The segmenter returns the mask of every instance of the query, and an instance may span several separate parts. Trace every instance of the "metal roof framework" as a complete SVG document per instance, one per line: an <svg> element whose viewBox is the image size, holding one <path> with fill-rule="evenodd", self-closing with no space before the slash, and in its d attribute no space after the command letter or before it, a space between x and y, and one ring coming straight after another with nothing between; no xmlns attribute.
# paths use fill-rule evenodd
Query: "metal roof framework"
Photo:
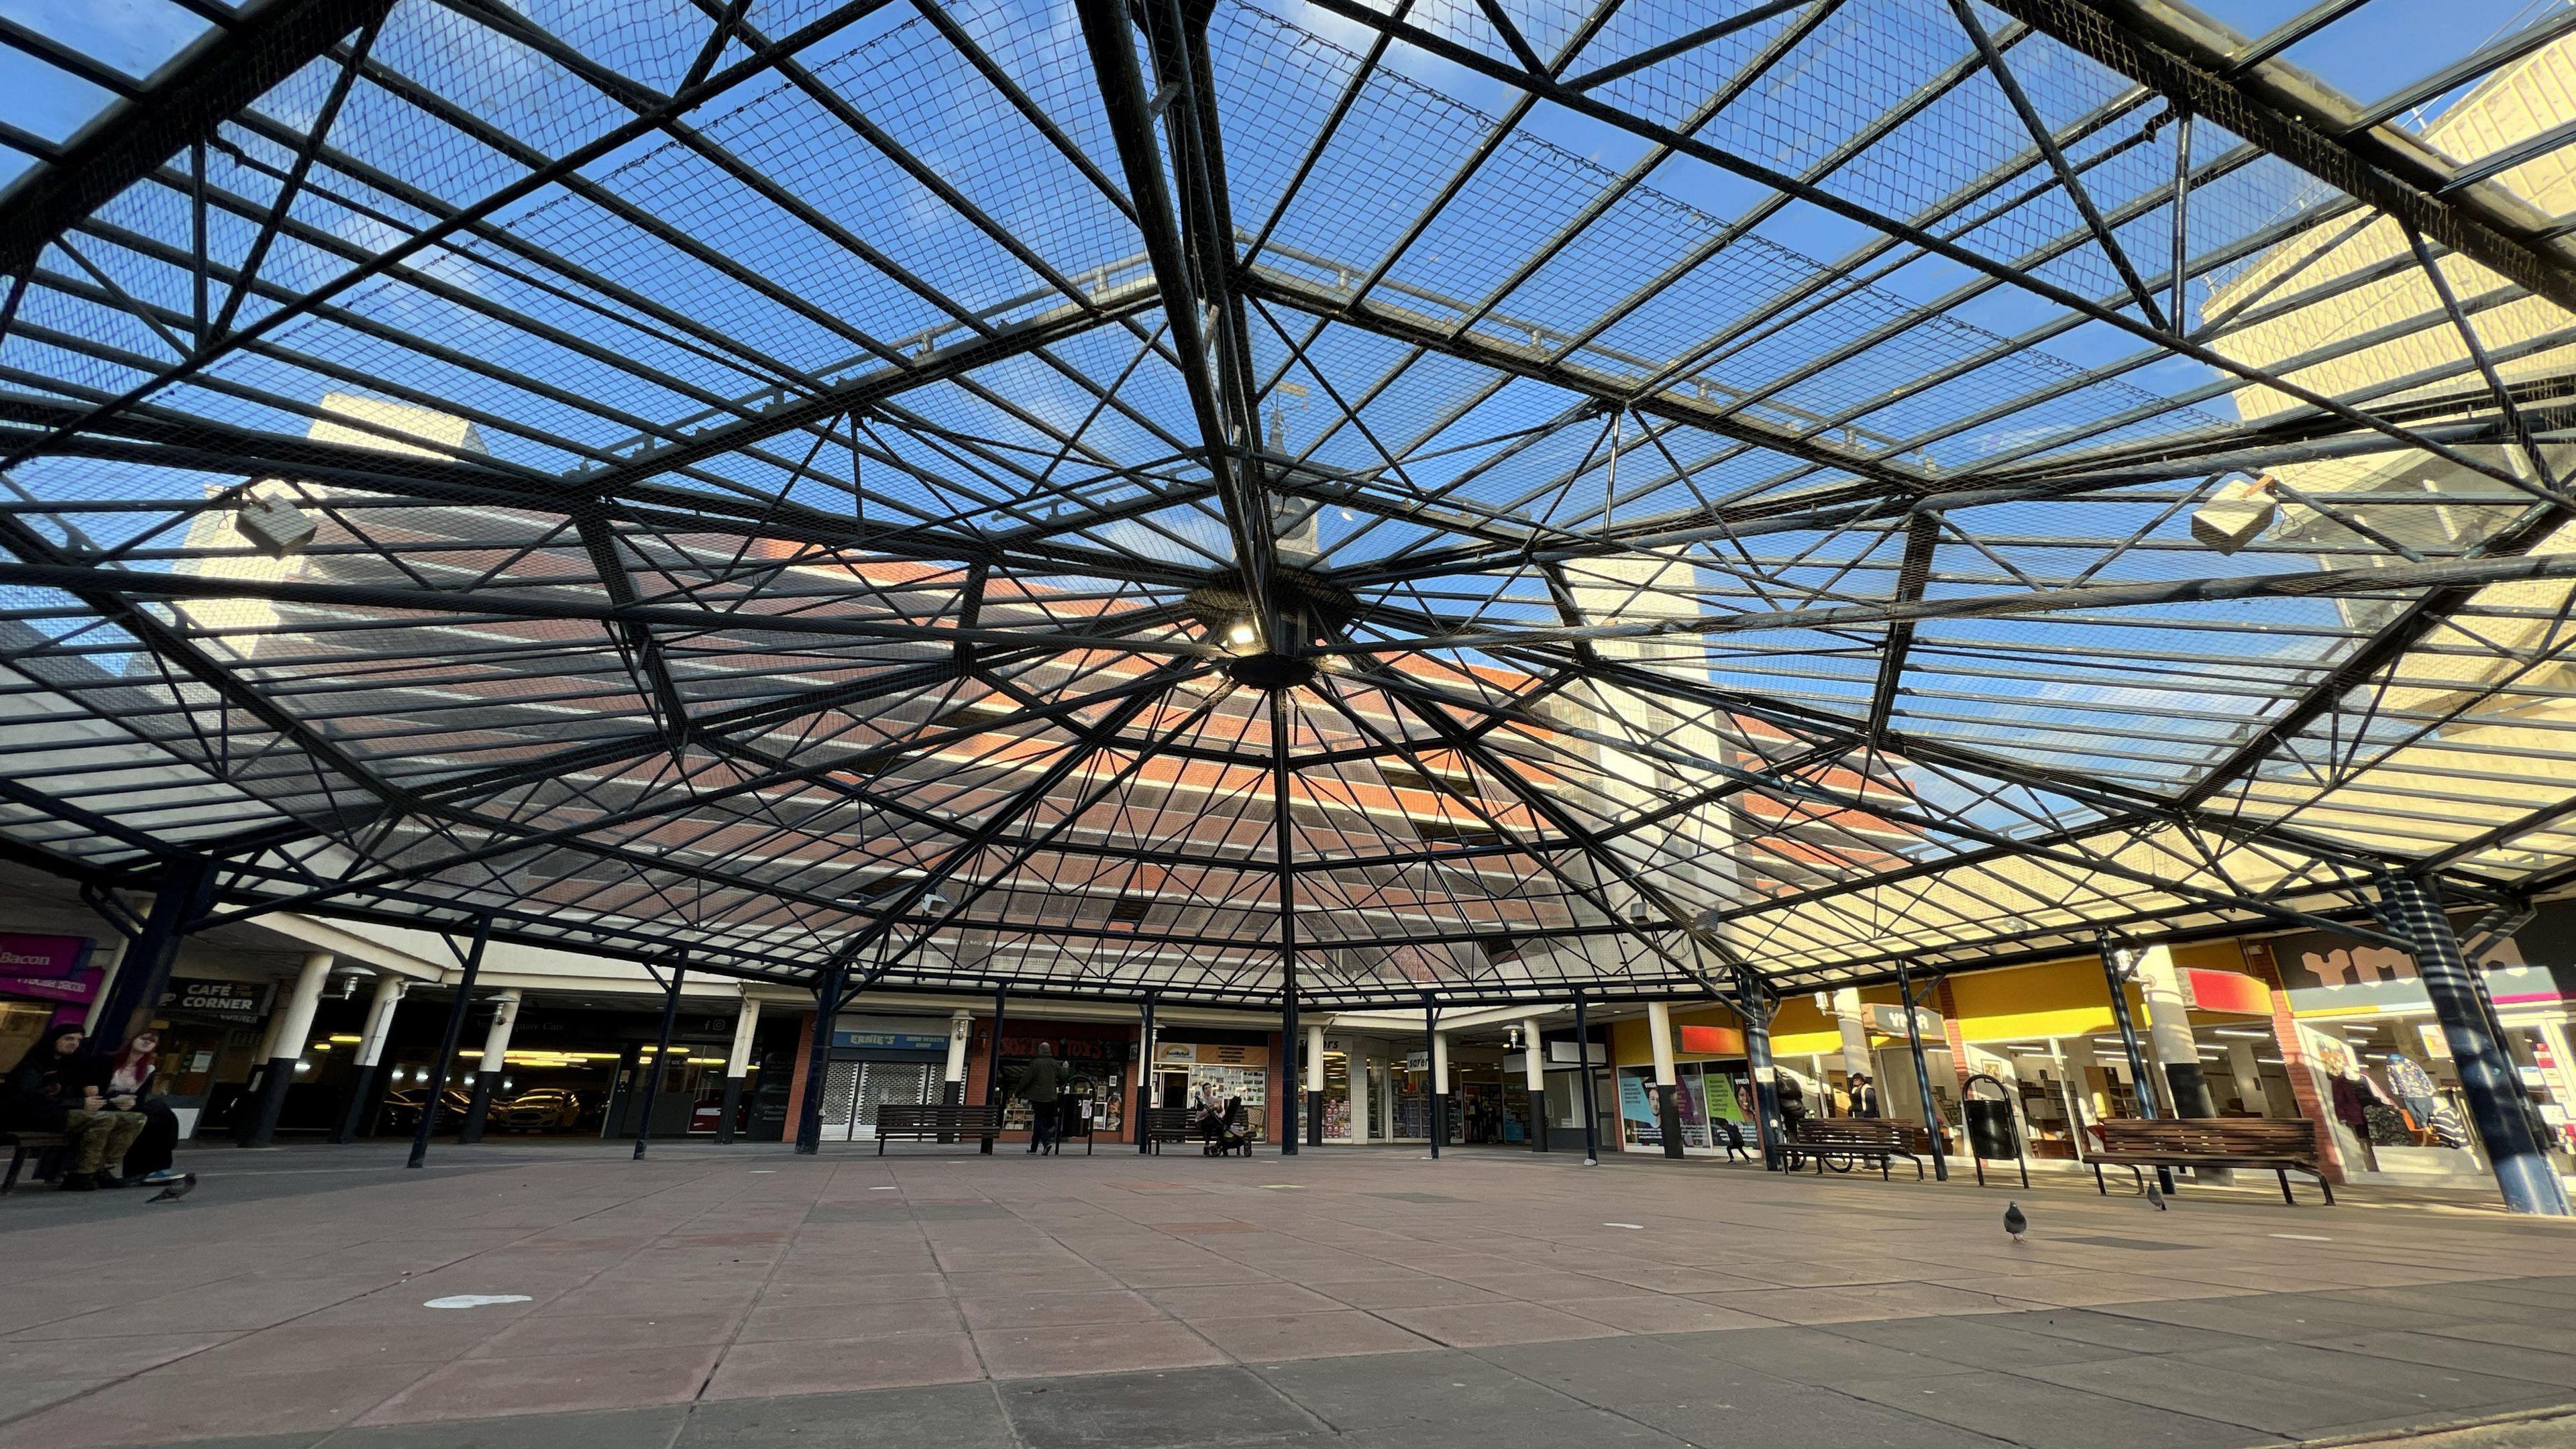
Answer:
<svg viewBox="0 0 2576 1449"><path fill-rule="evenodd" d="M1309 1005L1726 993L1747 971L1786 991L2089 947L2095 935L2368 923L2379 875L2432 870L2463 900L2509 902L2576 883L2570 402L2576 295L2551 127L2467 155L2443 121L2561 52L2556 12L2364 105L2281 59L2324 26L2369 24L2369 4L2324 6L2261 38L2139 0L1602 0L1086 0L1055 10L983 0L662 0L559 7L466 0L204 2L208 34L148 78L10 25L0 41L119 97L66 141L0 124L28 165L0 198L0 850L103 888L145 889L180 855L217 865L217 920L290 909L463 930L759 978L1277 1003L1287 959ZM316 525L302 552L270 559L240 525L273 500ZM2258 505L2276 521L2224 552L2193 526Z"/></svg>

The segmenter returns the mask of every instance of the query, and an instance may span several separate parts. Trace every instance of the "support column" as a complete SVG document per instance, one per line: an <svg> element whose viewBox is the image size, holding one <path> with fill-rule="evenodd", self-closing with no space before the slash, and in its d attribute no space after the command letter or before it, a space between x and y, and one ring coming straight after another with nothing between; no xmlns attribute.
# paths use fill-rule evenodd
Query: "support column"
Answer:
<svg viewBox="0 0 2576 1449"><path fill-rule="evenodd" d="M1549 1150L1545 1093L1546 1089L1544 1048L1539 1019L1533 1016L1523 1019L1521 1024L1524 1043L1524 1071L1530 1144L1532 1151L1543 1153Z"/></svg>
<svg viewBox="0 0 2576 1449"><path fill-rule="evenodd" d="M2106 938L2100 938L2100 953L2114 1019L2120 1035L2131 1076L2131 1084L2141 1118L2155 1121L2158 1117L2156 1092L2147 1076L2138 1035L2125 989L2132 952L2114 945ZM2160 1188L2169 1195L2174 1187L2171 1168L2158 1165L2156 1172Z"/></svg>
<svg viewBox="0 0 2576 1449"><path fill-rule="evenodd" d="M94 1019L100 1047L118 1051L138 1032L147 1028L166 990L184 934L211 904L219 880L211 863L197 856L177 857L166 865L140 933L121 953L117 969Z"/></svg>
<svg viewBox="0 0 2576 1449"><path fill-rule="evenodd" d="M2231 1041L2228 1046L2228 1059L2236 1091L2248 1110L2267 1117L2271 1115L2267 1091L2262 1085L2255 1046L2251 1041Z"/></svg>
<svg viewBox="0 0 2576 1449"><path fill-rule="evenodd" d="M1300 1153L1301 1121L1308 1120L1306 1095L1300 1091L1304 1075L1301 1065L1304 1043L1291 965L1285 997L1280 1037L1280 1063L1275 1078L1280 1096L1280 1150L1283 1157Z"/></svg>
<svg viewBox="0 0 2576 1449"><path fill-rule="evenodd" d="M2218 1114L2199 1055L2198 1044L2189 1023L2178 972L2169 945L2159 943L2146 947L2137 959L2137 975L2148 1014L2149 1043L2166 1082L2173 1111L2180 1118L2215 1118Z"/></svg>
<svg viewBox="0 0 2576 1449"><path fill-rule="evenodd" d="M1007 1009L1007 982L1001 982L994 987L994 1006L988 1054L985 1103L999 1115L1005 1106L1002 1095L1000 1070L1001 1047ZM983 1155L991 1155L996 1139L990 1136L981 1139L980 1150Z"/></svg>
<svg viewBox="0 0 2576 1449"><path fill-rule="evenodd" d="M1597 1100L1591 1060L1587 1002L1579 992L1575 998L1575 1025L1578 1049L1580 1113L1583 1127L1584 1153L1583 1166L1598 1166L1598 1123Z"/></svg>
<svg viewBox="0 0 2576 1449"><path fill-rule="evenodd" d="M270 1053L254 1107L237 1146L247 1148L270 1146L296 1066L307 1044L318 1004L336 957L330 952L307 953L288 999L272 1022Z"/></svg>
<svg viewBox="0 0 2576 1449"><path fill-rule="evenodd" d="M1920 1032L1919 1009L1912 987L1909 963L1900 958L1897 964L1900 1001L1906 1024L1909 1051L1913 1062L1920 1106L1937 1181L1947 1182L1949 1176L1942 1140L1941 1124L1936 1110ZM2019 1101L2016 1090L2012 1099Z"/></svg>
<svg viewBox="0 0 2576 1449"><path fill-rule="evenodd" d="M373 1136L372 1105L382 1054L396 1010L409 984L408 978L391 973L378 977L356 1058L354 1078L341 1123L330 1139L335 1144L347 1144L362 1135Z"/></svg>
<svg viewBox="0 0 2576 1449"><path fill-rule="evenodd" d="M1437 1007L1427 996L1424 1001L1425 1021L1425 1091L1427 1110L1426 1132L1431 1158L1438 1159L1445 1129L1445 1046L1437 1029Z"/></svg>
<svg viewBox="0 0 2576 1449"><path fill-rule="evenodd" d="M1139 1154L1149 1154L1153 1146L1148 1128L1149 1114L1154 1105L1152 1095L1156 1072L1154 1060L1155 1038L1155 996L1149 992L1143 999L1140 1022L1134 1141ZM953 1038L951 1049L951 1078L962 1088L964 1055L962 1038Z"/></svg>
<svg viewBox="0 0 2576 1449"><path fill-rule="evenodd" d="M1678 1096L1679 1086L1669 1005L1662 1001L1649 1001L1647 1008L1654 1081L1654 1102L1664 1155L1669 1158L1684 1157Z"/></svg>
<svg viewBox="0 0 2576 1449"><path fill-rule="evenodd" d="M636 1128L632 1160L643 1160L647 1154L652 1125L652 1116L665 1082L677 1009L685 971L683 960L676 957L670 964L663 1011L661 1016L654 1059L649 1069L638 1068L632 1109L635 1114Z"/></svg>
<svg viewBox="0 0 2576 1449"><path fill-rule="evenodd" d="M836 959L828 964L816 988L816 1005L803 1072L794 1139L794 1152L803 1156L819 1153L822 1103L835 1022L847 968Z"/></svg>
<svg viewBox="0 0 2576 1449"><path fill-rule="evenodd" d="M1306 1027L1305 1052L1306 1141L1311 1145L1321 1145L1324 1139L1325 1102L1327 1072L1324 1028L1320 1026Z"/></svg>
<svg viewBox="0 0 2576 1449"><path fill-rule="evenodd" d="M1749 967L1738 971L1737 1005L1746 1044L1747 1068L1752 1085L1757 1138L1766 1171L1781 1171L1783 1130L1779 1113L1776 1074L1768 1031L1770 1013L1757 977Z"/></svg>
<svg viewBox="0 0 2576 1449"><path fill-rule="evenodd" d="M459 1125L460 1144L479 1142L483 1138L493 1097L506 1066L506 1054L523 994L514 988L497 993L495 1014L489 1027L473 1089L467 1119Z"/></svg>
<svg viewBox="0 0 2576 1449"><path fill-rule="evenodd" d="M476 977L486 949L491 922L490 916L477 917L475 931L464 960L442 1035L441 1045L433 1062L406 1167L422 1168L441 1108L446 1081L452 1069Z"/></svg>
<svg viewBox="0 0 2576 1449"><path fill-rule="evenodd" d="M1865 1020L1857 988L1845 988L1834 991L1831 998L1832 1012L1836 1019L1841 1039L1840 1056L1846 1080L1846 1090L1853 1099L1853 1112L1858 1115L1860 1094L1854 1087L1855 1078L1870 1076L1872 1065Z"/></svg>
<svg viewBox="0 0 2576 1449"><path fill-rule="evenodd" d="M721 1145L730 1145L736 1138L736 1118L739 1111L744 1084L752 1061L761 1009L759 1000L746 995L740 999L735 1030L728 1055L717 1141Z"/></svg>
<svg viewBox="0 0 2576 1449"><path fill-rule="evenodd" d="M1355 1043L1347 1052L1346 1059L1350 1092L1351 1116L1351 1141L1356 1147L1368 1143L1370 1124L1375 1114L1369 1086L1368 1057Z"/></svg>
<svg viewBox="0 0 2576 1449"><path fill-rule="evenodd" d="M2516 1074L2477 999L2477 987L2432 885L2411 876L2391 875L2380 882L2390 928L2414 942L2417 970L2449 1046L2482 1145L2510 1212L2563 1217L2572 1215L2568 1194L2533 1129Z"/></svg>

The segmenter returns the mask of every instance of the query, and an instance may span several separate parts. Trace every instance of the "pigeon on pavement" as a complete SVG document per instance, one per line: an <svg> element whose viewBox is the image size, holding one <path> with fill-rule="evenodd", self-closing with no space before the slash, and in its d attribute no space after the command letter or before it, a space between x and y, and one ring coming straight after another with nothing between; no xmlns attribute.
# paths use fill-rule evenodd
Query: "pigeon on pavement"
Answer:
<svg viewBox="0 0 2576 1449"><path fill-rule="evenodd" d="M195 1187L198 1178L192 1173L182 1173L167 1180L161 1191L145 1201L149 1203L175 1202L185 1198Z"/></svg>
<svg viewBox="0 0 2576 1449"><path fill-rule="evenodd" d="M2164 1196L2156 1184L2149 1183L2146 1188L2146 1197L2148 1202L2159 1211L2164 1211L2168 1210Z"/></svg>
<svg viewBox="0 0 2576 1449"><path fill-rule="evenodd" d="M2005 1229L2015 1242L2023 1241L2023 1236L2029 1227L2026 1217L2016 1202L2008 1202L2004 1220Z"/></svg>

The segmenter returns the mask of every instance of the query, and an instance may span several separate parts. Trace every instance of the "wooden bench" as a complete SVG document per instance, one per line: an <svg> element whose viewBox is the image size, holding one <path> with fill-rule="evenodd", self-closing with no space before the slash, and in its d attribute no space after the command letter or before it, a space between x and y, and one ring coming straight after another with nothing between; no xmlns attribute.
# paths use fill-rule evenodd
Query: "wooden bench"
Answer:
<svg viewBox="0 0 2576 1449"><path fill-rule="evenodd" d="M12 1191L27 1159L31 1154L69 1146L70 1140L67 1135L55 1132L26 1131L0 1134L0 1141L10 1144L13 1149L5 1177L0 1179L0 1195Z"/></svg>
<svg viewBox="0 0 2576 1449"><path fill-rule="evenodd" d="M1862 1162L1873 1162L1881 1168L1883 1181L1889 1178L1893 1158L1902 1157L1915 1165L1919 1181L1923 1176L1923 1163L1914 1148L1925 1136L1919 1125L1910 1130L1903 1123L1877 1118L1810 1118L1799 1121L1790 1137L1791 1169L1804 1164L1797 1159L1812 1157L1821 1176L1831 1161L1840 1160L1835 1170L1847 1172Z"/></svg>
<svg viewBox="0 0 2576 1449"><path fill-rule="evenodd" d="M1153 1107L1146 1110L1143 1126L1148 1147L1156 1156L1164 1143L1184 1143L1198 1140L1199 1135L1193 1128L1194 1112L1188 1108Z"/></svg>
<svg viewBox="0 0 2576 1449"><path fill-rule="evenodd" d="M2285 1203L2297 1203L2286 1177L2289 1170L2304 1171L2320 1184L2326 1205L2334 1205L2332 1189L2321 1168L2314 1125L2306 1121L2247 1119L2201 1119L2165 1120L2111 1119L2095 1124L2104 1147L2087 1158L2094 1166L2098 1192L2108 1194L2100 1169L2104 1165L2129 1166L2142 1194L2145 1186L2140 1167L2242 1168L2275 1171Z"/></svg>
<svg viewBox="0 0 2576 1449"><path fill-rule="evenodd" d="M875 1128L881 1157L887 1141L894 1138L952 1141L978 1138L986 1152L1001 1130L1001 1108L994 1105L937 1104L880 1104L876 1111Z"/></svg>

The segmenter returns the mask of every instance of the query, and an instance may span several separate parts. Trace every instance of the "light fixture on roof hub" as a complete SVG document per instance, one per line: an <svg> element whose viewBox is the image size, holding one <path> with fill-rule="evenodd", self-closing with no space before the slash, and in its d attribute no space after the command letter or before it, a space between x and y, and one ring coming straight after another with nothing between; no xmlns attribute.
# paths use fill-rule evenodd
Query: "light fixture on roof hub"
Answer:
<svg viewBox="0 0 2576 1449"><path fill-rule="evenodd" d="M285 499L245 492L236 506L234 528L260 552L273 560L282 560L303 550L318 532L315 520Z"/></svg>
<svg viewBox="0 0 2576 1449"><path fill-rule="evenodd" d="M1251 619L1241 619L1232 623L1225 633L1226 643L1238 650L1250 650L1259 643L1259 630Z"/></svg>
<svg viewBox="0 0 2576 1449"><path fill-rule="evenodd" d="M2272 525L2278 510L2271 494L2275 481L2267 474L2251 479L2239 479L2224 486L2192 512L2189 528L2194 541L2223 555L2232 555L2261 536Z"/></svg>

